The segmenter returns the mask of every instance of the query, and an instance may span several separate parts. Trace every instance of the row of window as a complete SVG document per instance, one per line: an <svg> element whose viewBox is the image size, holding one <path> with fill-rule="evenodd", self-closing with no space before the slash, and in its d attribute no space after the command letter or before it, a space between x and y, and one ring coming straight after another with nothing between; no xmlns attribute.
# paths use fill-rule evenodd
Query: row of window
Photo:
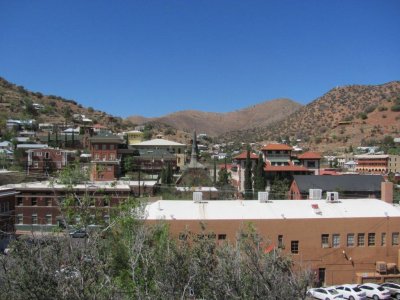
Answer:
<svg viewBox="0 0 400 300"><path fill-rule="evenodd" d="M95 150L100 150L101 147L101 150L114 150L116 149L114 144L95 144L94 147Z"/></svg>
<svg viewBox="0 0 400 300"><path fill-rule="evenodd" d="M31 224L34 225L43 224L52 225L53 223L53 218L52 214L46 214L39 222L38 215L36 214L32 214L31 217L31 222L27 224ZM22 225L25 224L24 221L24 215L19 213L16 217L16 224ZM105 215L103 216L104 222L109 223L110 217L109 215ZM94 224L96 219L95 215L91 215L91 220L92 220ZM79 216L76 220L76 222L80 222ZM27 217L25 215L25 221Z"/></svg>
<svg viewBox="0 0 400 300"><path fill-rule="evenodd" d="M110 199L107 197L103 197L105 198L90 198L90 206L96 206L96 201L99 207L100 204L101 205L105 206L109 206L110 204ZM44 198L44 206L52 206L52 198ZM31 200L31 206L37 206L38 204L38 199L35 197L31 197L30 202ZM17 205L19 206L23 206L23 199L24 198L20 197L18 198L17 199ZM79 205L79 198L76 198L76 205ZM61 198L60 197L60 202L61 202L65 199Z"/></svg>
<svg viewBox="0 0 400 300"><path fill-rule="evenodd" d="M107 155L105 154L101 155L97 153L95 155L95 160L101 160L106 161L107 159ZM112 161L116 159L116 158L115 154L111 153L110 155L109 153L108 160L111 161Z"/></svg>
<svg viewBox="0 0 400 300"><path fill-rule="evenodd" d="M36 197L32 197L30 198L31 202L31 206L37 206L38 204L38 199ZM47 206L52 206L52 198L45 198L44 201L44 205ZM17 197L17 205L19 206L23 206L23 198L21 197Z"/></svg>
<svg viewBox="0 0 400 300"><path fill-rule="evenodd" d="M370 246L374 246L378 245L376 233L367 233L367 237L365 233L357 233L357 235L354 233L347 233L346 246L351 247L359 246L357 247ZM341 238L340 234L332 234L332 248L336 248L340 247L341 243ZM322 248L326 248L330 247L329 234L321 234L321 244ZM392 232L391 239L391 245L394 246L399 245L399 232ZM380 236L380 246L387 246L387 236L386 232L382 232Z"/></svg>

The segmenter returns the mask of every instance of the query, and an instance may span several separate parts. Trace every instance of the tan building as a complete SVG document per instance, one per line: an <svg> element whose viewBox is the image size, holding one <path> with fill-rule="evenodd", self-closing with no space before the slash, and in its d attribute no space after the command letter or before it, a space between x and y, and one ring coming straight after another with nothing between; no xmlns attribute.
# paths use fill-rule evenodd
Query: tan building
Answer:
<svg viewBox="0 0 400 300"><path fill-rule="evenodd" d="M389 203L375 199L359 199L353 200L347 199L342 201L328 202L324 200L285 201L279 200L275 201L261 202L257 200L245 201L236 200L232 201L158 201L147 206L146 210L148 223L153 223L161 220L169 225L173 235L178 237L181 232L188 230L193 233L201 233L201 223L206 225L207 231L213 231L218 241L229 240L234 240L239 230L251 223L265 240L265 248L270 250L270 245L293 257L295 264L311 268L319 278L320 284L329 285L362 281L362 276L375 276L376 262L381 261L386 264L399 265L399 249L400 209Z"/></svg>
<svg viewBox="0 0 400 300"><path fill-rule="evenodd" d="M143 132L136 130L132 130L134 131L130 131L126 132L128 143L128 145L132 145L137 144L143 141L143 136L144 136Z"/></svg>
<svg viewBox="0 0 400 300"><path fill-rule="evenodd" d="M391 173L400 173L400 155L389 155L388 172Z"/></svg>
<svg viewBox="0 0 400 300"><path fill-rule="evenodd" d="M388 173L388 169L389 155L370 155L366 154L364 155L357 155L356 154L355 159L357 162L356 169L355 171L361 174L386 174Z"/></svg>

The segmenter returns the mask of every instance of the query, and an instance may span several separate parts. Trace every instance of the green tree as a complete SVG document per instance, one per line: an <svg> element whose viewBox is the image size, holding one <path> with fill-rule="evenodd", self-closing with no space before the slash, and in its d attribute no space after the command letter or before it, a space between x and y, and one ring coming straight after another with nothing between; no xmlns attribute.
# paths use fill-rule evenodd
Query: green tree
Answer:
<svg viewBox="0 0 400 300"><path fill-rule="evenodd" d="M253 192L252 173L252 163L250 157L250 148L248 145L247 149L247 153L245 165L245 170L244 187L245 191L244 193L245 199L253 199Z"/></svg>
<svg viewBox="0 0 400 300"><path fill-rule="evenodd" d="M260 191L265 191L266 185L266 181L265 168L264 170L265 164L261 153L259 156L255 169L254 176L254 189L255 193L259 192Z"/></svg>
<svg viewBox="0 0 400 300"><path fill-rule="evenodd" d="M282 179L278 177L273 180L273 181L271 185L269 195L269 199L274 200L286 200L288 199L288 195L290 183L289 180L285 178Z"/></svg>

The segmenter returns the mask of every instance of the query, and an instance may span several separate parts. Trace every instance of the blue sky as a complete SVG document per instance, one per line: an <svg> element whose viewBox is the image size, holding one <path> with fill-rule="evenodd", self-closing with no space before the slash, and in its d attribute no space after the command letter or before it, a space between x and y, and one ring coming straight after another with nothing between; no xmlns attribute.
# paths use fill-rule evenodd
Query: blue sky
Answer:
<svg viewBox="0 0 400 300"><path fill-rule="evenodd" d="M0 0L0 76L10 81L34 91L58 95L121 117L132 115L157 116L180 110L191 109L218 112L227 112L279 97L288 97L305 105L337 85L358 84L379 84L400 79L400 1L370 0L345 1L307 0L246 1L226 0L161 0L121 1L79 0L59 1L55 0L23 1Z"/></svg>

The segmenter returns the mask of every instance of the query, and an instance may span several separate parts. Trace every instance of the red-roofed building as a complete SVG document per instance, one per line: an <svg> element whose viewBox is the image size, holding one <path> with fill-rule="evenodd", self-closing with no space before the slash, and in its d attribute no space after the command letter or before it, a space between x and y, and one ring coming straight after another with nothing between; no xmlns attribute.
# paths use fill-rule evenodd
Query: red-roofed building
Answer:
<svg viewBox="0 0 400 300"><path fill-rule="evenodd" d="M313 170L315 175L320 175L320 162L322 158L322 157L319 153L315 152L306 152L298 156L298 160L300 161L300 164L310 170Z"/></svg>

